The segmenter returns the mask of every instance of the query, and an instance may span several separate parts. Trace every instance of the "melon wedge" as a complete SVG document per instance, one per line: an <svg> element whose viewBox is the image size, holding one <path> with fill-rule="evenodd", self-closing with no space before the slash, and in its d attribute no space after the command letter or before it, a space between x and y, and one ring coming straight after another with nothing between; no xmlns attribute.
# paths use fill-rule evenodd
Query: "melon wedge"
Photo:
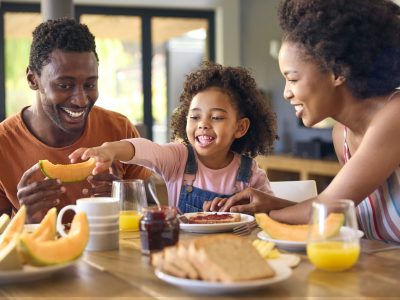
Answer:
<svg viewBox="0 0 400 300"><path fill-rule="evenodd" d="M23 204L15 215L11 220L8 225L0 236L0 250L4 248L10 241L13 237L14 235L19 234L21 233L24 227L25 222L26 218L26 208Z"/></svg>
<svg viewBox="0 0 400 300"><path fill-rule="evenodd" d="M76 182L81 181L87 178L92 172L96 164L95 158L91 158L84 162L73 164L65 164L67 165L59 164L54 164L47 160L40 160L39 165L42 172L46 177L53 179L59 179L63 182Z"/></svg>
<svg viewBox="0 0 400 300"><path fill-rule="evenodd" d="M60 238L57 240L39 241L33 238L31 234L24 233L20 235L19 249L23 254L29 264L40 266L60 264L69 262L74 260L81 256L85 248L89 238L89 227L86 215L84 212L78 212L74 217L70 230L67 236Z"/></svg>
<svg viewBox="0 0 400 300"><path fill-rule="evenodd" d="M0 218L0 234L4 232L5 228L6 228L10 221L10 218L8 214L4 213L3 213Z"/></svg>
<svg viewBox="0 0 400 300"><path fill-rule="evenodd" d="M32 236L34 239L39 241L54 240L56 237L56 229L57 209L54 207L50 209L42 220L38 227L33 231Z"/></svg>
<svg viewBox="0 0 400 300"><path fill-rule="evenodd" d="M17 247L18 247L19 236L18 235L14 235L11 239L8 244L4 246L5 247L0 250L0 269L1 271L22 269L22 262L19 255Z"/></svg>
<svg viewBox="0 0 400 300"><path fill-rule="evenodd" d="M271 237L274 239L281 240L301 242L305 242L307 238L312 225L292 225L281 223L270 218L267 214L263 213L258 213L260 214L255 214L255 216L257 223L261 228L264 231ZM329 237L337 234L344 223L344 215L339 213L331 213L325 221L325 225L328 229L326 236Z"/></svg>

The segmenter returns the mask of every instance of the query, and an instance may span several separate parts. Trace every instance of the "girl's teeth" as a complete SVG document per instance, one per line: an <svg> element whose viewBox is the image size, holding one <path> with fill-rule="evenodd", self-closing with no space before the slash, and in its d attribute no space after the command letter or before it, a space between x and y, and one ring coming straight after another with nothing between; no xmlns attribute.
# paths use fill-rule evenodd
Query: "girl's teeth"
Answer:
<svg viewBox="0 0 400 300"><path fill-rule="evenodd" d="M294 107L296 112L298 112L302 110L303 109L303 105L295 105Z"/></svg>
<svg viewBox="0 0 400 300"><path fill-rule="evenodd" d="M213 137L207 136L198 136L197 138L200 143L203 144L207 144L211 143L214 139Z"/></svg>

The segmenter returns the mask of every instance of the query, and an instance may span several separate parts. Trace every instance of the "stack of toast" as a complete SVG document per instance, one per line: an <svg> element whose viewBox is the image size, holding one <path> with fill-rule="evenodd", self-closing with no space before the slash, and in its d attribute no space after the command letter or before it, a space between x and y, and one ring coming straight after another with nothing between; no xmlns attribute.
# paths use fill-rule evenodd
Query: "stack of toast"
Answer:
<svg viewBox="0 0 400 300"><path fill-rule="evenodd" d="M163 251L156 253L152 255L152 265L163 272L177 277L217 282L235 282L269 278L274 277L275 272L249 241L241 237L227 234L217 234L219 235L206 236L188 241L184 241L175 246L165 248Z"/></svg>

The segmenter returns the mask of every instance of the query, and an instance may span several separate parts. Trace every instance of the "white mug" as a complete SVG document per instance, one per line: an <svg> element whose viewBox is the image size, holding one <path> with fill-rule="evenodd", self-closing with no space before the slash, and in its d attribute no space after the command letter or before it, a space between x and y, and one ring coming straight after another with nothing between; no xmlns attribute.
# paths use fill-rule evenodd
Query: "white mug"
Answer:
<svg viewBox="0 0 400 300"><path fill-rule="evenodd" d="M90 232L89 241L86 250L101 250L114 249L118 248L118 240L119 236L118 225L119 203L118 199L110 197L95 197L93 198L82 198L77 200L76 204L63 207L60 211L57 218L57 230L61 236L66 236L67 234L62 223L62 218L65 212L69 210L72 210L76 212L85 212L88 218ZM107 245L107 241L109 241L109 245Z"/></svg>
<svg viewBox="0 0 400 300"><path fill-rule="evenodd" d="M119 232L118 225L115 230L110 231L106 231L90 232L89 236L89 240L86 246L85 250L88 251L96 251L111 250L118 249L119 245Z"/></svg>
<svg viewBox="0 0 400 300"><path fill-rule="evenodd" d="M108 231L90 232L89 240L87 245L85 249L87 251L96 251L111 250L118 249L119 247L119 229L117 228L117 229L112 231Z"/></svg>

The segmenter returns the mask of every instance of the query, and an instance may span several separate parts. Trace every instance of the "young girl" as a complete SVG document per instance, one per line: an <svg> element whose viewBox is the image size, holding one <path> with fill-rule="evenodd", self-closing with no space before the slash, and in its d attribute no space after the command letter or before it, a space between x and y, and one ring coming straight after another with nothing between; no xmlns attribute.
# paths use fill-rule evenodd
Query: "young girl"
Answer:
<svg viewBox="0 0 400 300"><path fill-rule="evenodd" d="M141 165L149 168L162 176L167 185L169 205L178 207L182 213L202 211L204 202L212 200L217 197L225 198L248 187L252 187L268 193L272 193L266 173L258 167L256 161L251 158L257 155L269 153L276 138L276 117L267 104L265 99L257 87L255 81L246 69L239 67L226 67L211 63L204 63L200 68L187 76L179 106L172 117L172 138L174 142L163 145L141 138L105 143L99 147L78 149L70 155L71 162L75 162L80 157L84 159L95 156L97 163L94 174L108 169L113 160L121 160L125 163Z"/></svg>

